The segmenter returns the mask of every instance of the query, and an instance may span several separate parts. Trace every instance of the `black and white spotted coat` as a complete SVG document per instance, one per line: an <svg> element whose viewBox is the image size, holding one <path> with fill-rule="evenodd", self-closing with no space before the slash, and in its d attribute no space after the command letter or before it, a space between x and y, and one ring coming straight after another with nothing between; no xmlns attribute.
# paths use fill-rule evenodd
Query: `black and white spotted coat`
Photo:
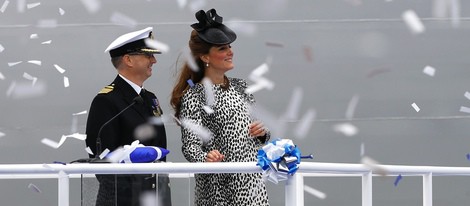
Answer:
<svg viewBox="0 0 470 206"><path fill-rule="evenodd" d="M212 85L215 100L211 107L213 113L208 113L203 108L206 104L206 96L203 84L197 83L191 88L187 90L182 99L180 118L188 120L211 131L212 137L209 139L202 139L195 130L188 127L182 127L182 151L186 159L191 162L204 162L208 152L212 150L219 150L225 157L223 162L257 162L257 150L265 143L256 138L250 137L248 126L253 121L249 113L249 104L254 104L254 99L253 95L244 93L246 86L245 80L234 78L228 78L230 86L226 91L219 85ZM265 206L269 205L266 188L261 173L245 174L240 174L196 174L195 201L195 206L217 206L248 205Z"/></svg>

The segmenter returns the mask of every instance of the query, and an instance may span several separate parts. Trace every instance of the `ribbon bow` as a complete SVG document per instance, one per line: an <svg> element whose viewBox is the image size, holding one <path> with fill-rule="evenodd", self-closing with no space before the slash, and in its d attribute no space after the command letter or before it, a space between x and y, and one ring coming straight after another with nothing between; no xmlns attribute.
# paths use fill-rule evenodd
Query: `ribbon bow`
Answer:
<svg viewBox="0 0 470 206"><path fill-rule="evenodd" d="M280 181L287 180L288 176L286 175L293 175L297 171L301 158L313 158L313 155L301 156L301 152L297 146L293 144L292 140L288 139L278 139L272 141L258 150L258 160L257 164L262 168L263 172L263 176L267 177L271 181L276 184Z"/></svg>
<svg viewBox="0 0 470 206"><path fill-rule="evenodd" d="M195 23L191 25L192 28L199 32L201 32L209 28L213 28L222 25L223 19L223 17L222 17L217 14L215 9L211 9L206 12L205 13L202 9L195 14L196 18L199 22L200 23Z"/></svg>

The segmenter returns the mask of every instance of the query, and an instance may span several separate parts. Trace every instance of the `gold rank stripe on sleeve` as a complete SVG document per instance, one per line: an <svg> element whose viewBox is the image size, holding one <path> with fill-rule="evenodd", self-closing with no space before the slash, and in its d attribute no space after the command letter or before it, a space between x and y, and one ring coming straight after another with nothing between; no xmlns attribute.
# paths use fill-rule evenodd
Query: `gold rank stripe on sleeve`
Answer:
<svg viewBox="0 0 470 206"><path fill-rule="evenodd" d="M102 89L101 90L99 93L100 94L105 94L110 92L113 91L114 87L114 83L113 85L109 85L105 87Z"/></svg>

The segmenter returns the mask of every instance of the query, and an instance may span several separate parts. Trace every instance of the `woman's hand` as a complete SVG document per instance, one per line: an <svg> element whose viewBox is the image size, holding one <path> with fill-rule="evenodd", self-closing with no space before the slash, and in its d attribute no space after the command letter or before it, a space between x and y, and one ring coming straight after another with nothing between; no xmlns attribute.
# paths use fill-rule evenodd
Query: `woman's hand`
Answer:
<svg viewBox="0 0 470 206"><path fill-rule="evenodd" d="M224 155L222 154L217 150L213 150L208 153L207 152L206 158L206 162L220 162L224 159Z"/></svg>
<svg viewBox="0 0 470 206"><path fill-rule="evenodd" d="M253 137L257 137L266 135L266 129L265 129L263 124L259 121L255 121L249 125L249 135Z"/></svg>

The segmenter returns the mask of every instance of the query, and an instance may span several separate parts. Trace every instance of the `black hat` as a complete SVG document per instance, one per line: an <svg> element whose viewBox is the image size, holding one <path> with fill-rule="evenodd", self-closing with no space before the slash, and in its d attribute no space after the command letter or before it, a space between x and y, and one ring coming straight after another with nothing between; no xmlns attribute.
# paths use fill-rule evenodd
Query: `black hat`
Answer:
<svg viewBox="0 0 470 206"><path fill-rule="evenodd" d="M145 41L148 39L153 39L152 33L153 27L147 27L147 28L137 31L132 32L122 35L112 42L104 52L109 52L111 57L115 57L124 55L130 53L138 52L143 53L159 54L162 52L157 49L148 47Z"/></svg>
<svg viewBox="0 0 470 206"><path fill-rule="evenodd" d="M217 15L215 8L205 12L202 10L198 11L195 15L199 23L195 23L190 26L197 31L200 38L206 42L213 44L229 44L236 40L236 34L230 29L223 24L222 25L223 17Z"/></svg>

